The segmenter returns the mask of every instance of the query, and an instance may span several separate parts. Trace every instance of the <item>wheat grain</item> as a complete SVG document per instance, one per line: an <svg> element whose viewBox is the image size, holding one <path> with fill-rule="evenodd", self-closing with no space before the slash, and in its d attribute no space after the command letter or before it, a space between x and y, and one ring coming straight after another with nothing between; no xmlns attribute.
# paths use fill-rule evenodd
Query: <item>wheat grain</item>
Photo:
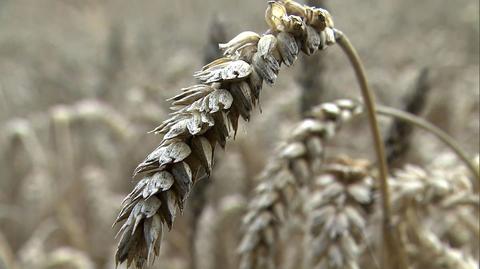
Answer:
<svg viewBox="0 0 480 269"><path fill-rule="evenodd" d="M326 103L312 109L311 116L294 128L286 143L281 146L278 153L279 157L271 160L268 166L261 176L264 180L255 190L255 195L243 220L244 230L242 241L239 247L241 258L240 268L244 269L263 268L276 268L274 263L280 226L285 220L285 215L299 188L310 180L313 175L319 172L322 162L325 140L332 137L340 126L354 115L361 113L361 106L349 100L341 100L331 103Z"/></svg>
<svg viewBox="0 0 480 269"><path fill-rule="evenodd" d="M270 85L275 82L281 63L290 66L295 60L300 49L309 55L334 43L335 39L332 21L327 11L304 6L291 1L269 2L266 14L266 20L270 28L269 32L262 36L252 32L243 32L229 42L220 46L226 56L209 63L193 76L203 83L183 89L181 93L170 99L174 113L153 131L164 135L161 143L135 170L134 174L143 176L134 189L124 200L123 207L115 223L126 220L119 232L121 236L116 255L117 262L127 262L127 266L133 265L141 269L148 261L152 263L159 252L161 235L165 226L171 229L177 208L181 210L192 185L204 174L209 175L212 169L214 148L217 143L223 148L231 133L236 133L240 116L248 122L252 108L257 104L263 81Z"/></svg>

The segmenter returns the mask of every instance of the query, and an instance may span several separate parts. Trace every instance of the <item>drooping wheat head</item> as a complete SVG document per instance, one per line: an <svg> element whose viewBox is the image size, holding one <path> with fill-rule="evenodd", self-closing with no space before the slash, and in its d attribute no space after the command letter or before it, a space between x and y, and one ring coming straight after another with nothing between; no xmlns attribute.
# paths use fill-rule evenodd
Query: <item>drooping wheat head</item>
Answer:
<svg viewBox="0 0 480 269"><path fill-rule="evenodd" d="M153 262L154 258L159 252L164 226L171 228L178 208L182 210L186 198L193 183L205 174L209 175L212 169L214 148L218 143L223 149L229 136L236 133L239 116L248 121L253 107L257 104L263 81L269 84L274 84L282 62L289 67L295 61L300 50L309 55L334 43L335 39L332 20L328 12L322 9L307 7L292 1L271 1L266 12L266 20L270 28L263 36L253 32L244 32L238 35L229 42L220 46L225 56L206 65L193 76L202 83L197 85L182 89L181 93L171 99L173 113L153 132L164 135L160 144L135 170L133 175L142 177L133 190L124 200L122 209L114 223L125 221L119 232L121 235L116 255L117 262L121 263L126 261L128 267L133 263L135 267L142 268L148 261Z"/></svg>

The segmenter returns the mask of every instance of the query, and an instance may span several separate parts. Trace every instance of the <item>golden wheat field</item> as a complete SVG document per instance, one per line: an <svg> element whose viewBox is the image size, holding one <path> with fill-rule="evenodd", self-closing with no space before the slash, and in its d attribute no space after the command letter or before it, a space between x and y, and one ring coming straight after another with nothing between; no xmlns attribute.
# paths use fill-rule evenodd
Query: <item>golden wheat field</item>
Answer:
<svg viewBox="0 0 480 269"><path fill-rule="evenodd" d="M479 269L480 253L480 80L479 1L466 0L384 0L307 0L245 1L231 0L137 0L0 0L0 269L121 269Z"/></svg>

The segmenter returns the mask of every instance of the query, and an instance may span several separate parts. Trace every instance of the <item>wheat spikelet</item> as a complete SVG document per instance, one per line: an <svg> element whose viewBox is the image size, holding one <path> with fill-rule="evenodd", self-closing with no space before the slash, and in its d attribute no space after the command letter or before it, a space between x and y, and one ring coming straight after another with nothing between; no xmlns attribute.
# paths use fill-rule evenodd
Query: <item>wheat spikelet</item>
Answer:
<svg viewBox="0 0 480 269"><path fill-rule="evenodd" d="M308 218L308 229L306 251L307 251L306 268L353 269L360 268L358 262L366 226L366 213L368 208L373 202L373 180L367 170L370 162L363 160L354 160L346 158L342 158L325 164L324 172L315 179L313 188L306 203L306 214Z"/></svg>
<svg viewBox="0 0 480 269"><path fill-rule="evenodd" d="M340 126L354 115L362 111L361 106L349 100L340 100L333 103L326 103L316 107L312 110L311 117L304 120L295 128L285 144L280 147L278 158L272 160L266 170L261 176L264 180L256 189L254 198L249 206L249 210L243 220L244 230L242 241L239 247L239 251L241 255L241 263L240 268L244 269L257 268L275 268L274 261L279 227L285 219L285 215L299 187L312 177L321 168L324 140L332 137Z"/></svg>
<svg viewBox="0 0 480 269"><path fill-rule="evenodd" d="M161 237L165 226L171 229L178 207L180 211L193 183L205 174L209 175L212 168L215 144L225 147L226 140L232 133L236 133L239 117L249 121L251 109L257 104L263 81L274 84L282 62L288 66L292 65L300 50L309 55L335 42L332 19L326 10L307 7L291 1L269 2L266 14L266 20L271 29L262 36L252 32L243 32L225 44L219 44L225 56L210 63L194 74L201 84L182 89L182 93L170 99L174 113L153 131L164 136L160 144L135 170L134 175L143 176L132 192L125 198L122 209L114 223L125 221L119 232L121 236L117 250L116 259L119 263L126 261L128 266L133 265L138 268L143 268L147 261L153 262L155 256L159 253Z"/></svg>

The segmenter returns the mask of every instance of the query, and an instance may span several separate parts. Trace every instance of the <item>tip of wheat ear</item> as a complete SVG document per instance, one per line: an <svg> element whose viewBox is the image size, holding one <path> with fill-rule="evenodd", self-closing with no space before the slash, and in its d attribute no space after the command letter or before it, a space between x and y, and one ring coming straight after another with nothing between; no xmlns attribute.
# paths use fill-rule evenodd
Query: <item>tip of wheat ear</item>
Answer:
<svg viewBox="0 0 480 269"><path fill-rule="evenodd" d="M280 1L270 4L266 12L266 20L271 29L265 34L261 36L252 32L244 32L225 44L220 45L225 56L210 63L193 75L202 83L182 89L181 93L171 98L173 112L170 117L153 131L164 136L159 146L142 161L134 171L134 176L142 177L130 194L124 199L121 210L114 223L124 222L119 232L120 238L116 254L117 263L127 262L127 266L133 265L137 268L142 268L159 254L161 238L166 225L171 230L177 209L182 210L186 198L193 184L202 176L211 172L215 145L225 146L227 138L236 133L239 117L249 121L251 111L258 102L259 95L264 81L271 85L275 82L282 62L289 67L295 61L300 50L309 55L334 43L331 19L325 10L307 7L290 1Z"/></svg>

